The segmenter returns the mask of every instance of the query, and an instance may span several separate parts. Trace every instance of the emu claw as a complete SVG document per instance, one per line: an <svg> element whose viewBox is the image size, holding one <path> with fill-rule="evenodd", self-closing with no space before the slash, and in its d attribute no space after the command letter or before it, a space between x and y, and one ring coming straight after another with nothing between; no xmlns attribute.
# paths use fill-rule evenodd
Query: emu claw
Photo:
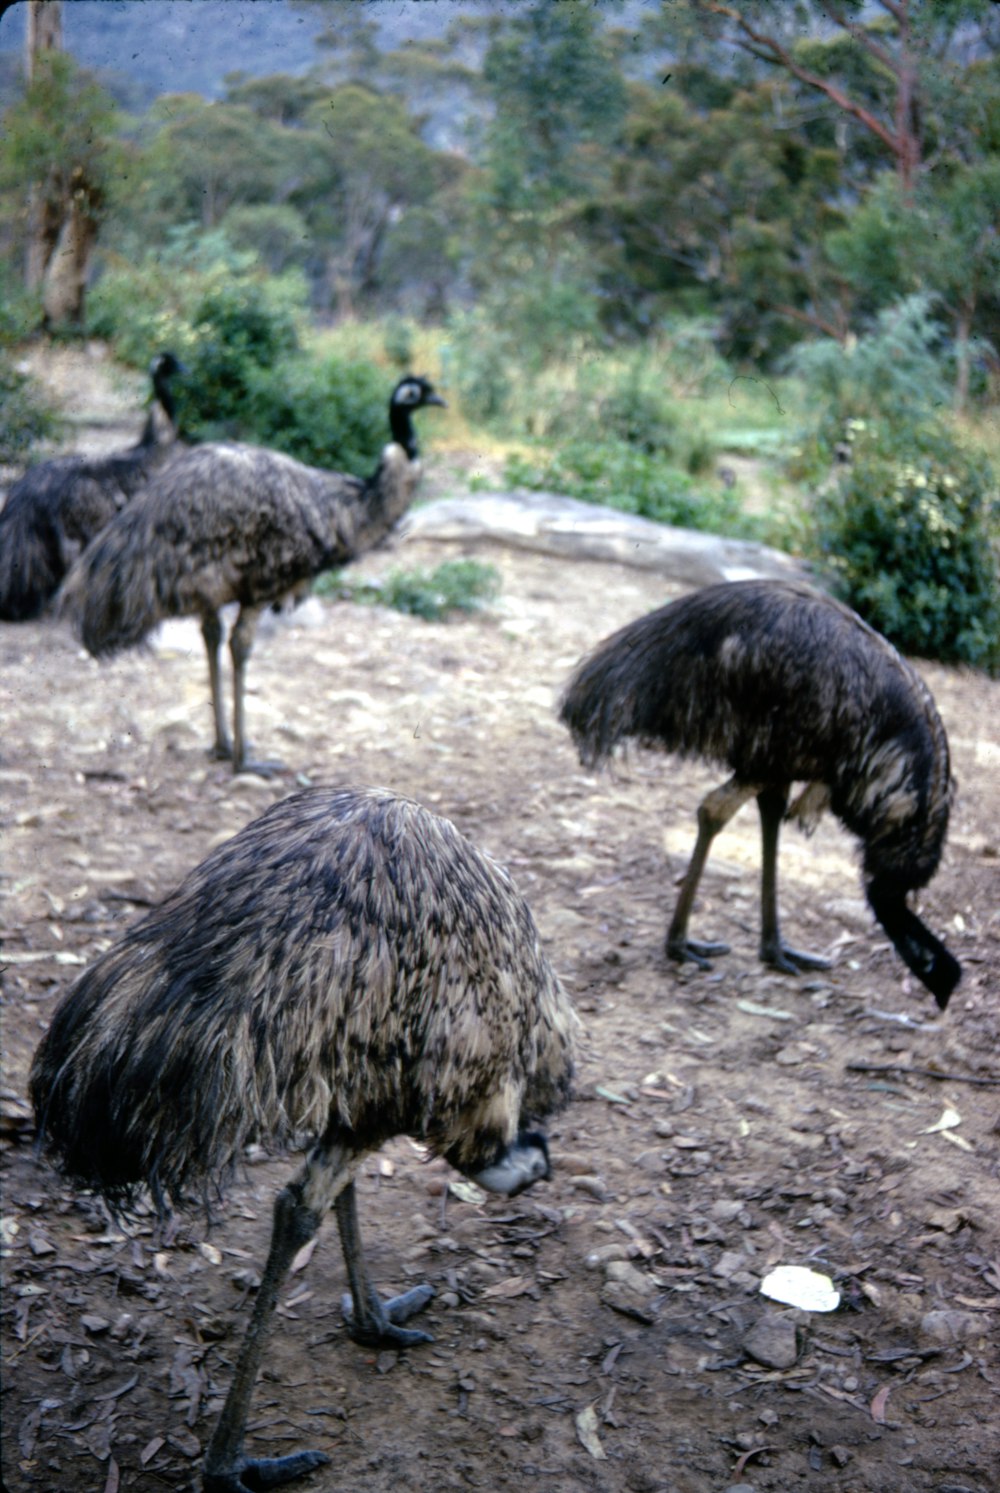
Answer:
<svg viewBox="0 0 1000 1493"><path fill-rule="evenodd" d="M711 957L730 953L730 945L720 942L704 942L686 939L672 940L668 938L666 949L667 957L681 963L690 962L707 971L712 969Z"/></svg>
<svg viewBox="0 0 1000 1493"><path fill-rule="evenodd" d="M277 1458L241 1459L228 1470L212 1473L205 1471L203 1475L204 1493L262 1493L306 1474L330 1462L330 1456L317 1450L304 1450Z"/></svg>
<svg viewBox="0 0 1000 1493"><path fill-rule="evenodd" d="M421 1330L404 1328L398 1325L425 1308L434 1295L434 1288L426 1282L384 1302L375 1299L369 1302L370 1310L360 1322L356 1320L351 1295L345 1294L342 1298L342 1308L348 1332L354 1341L365 1346L392 1347L404 1347L433 1342L432 1335Z"/></svg>
<svg viewBox="0 0 1000 1493"><path fill-rule="evenodd" d="M820 956L796 950L781 944L767 946L762 945L760 952L761 961L781 972L795 974L812 970L829 970L833 962Z"/></svg>

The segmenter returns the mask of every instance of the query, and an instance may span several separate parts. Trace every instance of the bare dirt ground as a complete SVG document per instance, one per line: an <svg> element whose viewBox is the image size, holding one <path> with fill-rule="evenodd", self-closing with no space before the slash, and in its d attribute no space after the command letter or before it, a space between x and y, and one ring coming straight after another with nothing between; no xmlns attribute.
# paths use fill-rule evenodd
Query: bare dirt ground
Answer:
<svg viewBox="0 0 1000 1493"><path fill-rule="evenodd" d="M370 1262L380 1289L431 1280L433 1346L375 1354L350 1342L341 1323L343 1268L333 1222L286 1289L254 1403L248 1449L261 1454L319 1445L333 1460L303 1490L588 1489L597 1493L820 1489L827 1493L990 1493L1000 1469L1000 1087L1000 867L998 838L1000 685L932 665L924 670L949 730L959 791L945 863L922 900L923 915L963 960L965 976L945 1016L909 977L864 906L851 841L829 820L810 841L789 832L782 853L784 923L790 942L834 953L829 976L797 979L765 971L756 960L758 825L747 809L721 838L704 882L692 934L732 942L710 974L669 965L661 948L675 883L692 844L696 802L720 774L638 753L613 777L584 774L552 707L572 664L609 630L677 593L648 573L493 548L473 550L501 571L502 595L488 612L432 625L383 610L318 600L262 631L250 668L249 720L258 749L289 764L281 779L235 778L205 755L210 716L200 636L192 623L171 624L152 651L98 666L54 623L0 628L0 791L3 801L3 1479L10 1493L193 1489L266 1250L272 1198L295 1163L254 1157L211 1228L194 1215L164 1233L150 1215L123 1229L35 1157L23 1093L32 1051L73 976L207 852L271 803L305 783L380 783L424 801L511 867L586 1026L577 1102L552 1125L553 1178L509 1204L445 1190L454 1176L400 1139L367 1166L358 1186ZM845 1299L834 1314L796 1312L765 1301L758 1282L774 1264L810 1264L833 1275ZM366 575L457 553L423 541L366 558Z"/></svg>

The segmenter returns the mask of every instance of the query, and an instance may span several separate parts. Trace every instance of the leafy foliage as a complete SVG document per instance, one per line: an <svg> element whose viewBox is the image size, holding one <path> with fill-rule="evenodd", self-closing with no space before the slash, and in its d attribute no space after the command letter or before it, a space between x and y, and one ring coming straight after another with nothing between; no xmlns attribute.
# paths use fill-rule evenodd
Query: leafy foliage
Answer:
<svg viewBox="0 0 1000 1493"><path fill-rule="evenodd" d="M441 620L456 611L471 612L478 610L498 595L500 579L495 567L469 558L443 562L432 570L420 568L391 571L383 582L355 581L341 572L332 572L320 579L316 588L321 594L333 594L353 601L384 606L430 621Z"/></svg>
<svg viewBox="0 0 1000 1493"><path fill-rule="evenodd" d="M669 524L732 535L749 535L755 531L735 494L727 489L717 491L697 487L689 475L663 459L622 441L576 441L569 442L557 452L533 461L519 454L508 458L505 476L511 485L569 495Z"/></svg>
<svg viewBox="0 0 1000 1493"><path fill-rule="evenodd" d="M282 451L310 464L362 475L373 469L387 438L388 381L385 374L370 363L332 359L318 362L306 356L291 356L268 367L260 367L251 375L249 399L242 418L245 437Z"/></svg>
<svg viewBox="0 0 1000 1493"><path fill-rule="evenodd" d="M942 427L852 422L853 458L838 482L816 499L815 517L818 552L839 593L864 617L903 651L1000 672L1000 497L996 477L986 460L964 451Z"/></svg>
<svg viewBox="0 0 1000 1493"><path fill-rule="evenodd" d="M35 380L18 370L5 352L0 351L0 463L13 465L25 462L33 447L42 440L54 437L59 433L60 425L58 418Z"/></svg>

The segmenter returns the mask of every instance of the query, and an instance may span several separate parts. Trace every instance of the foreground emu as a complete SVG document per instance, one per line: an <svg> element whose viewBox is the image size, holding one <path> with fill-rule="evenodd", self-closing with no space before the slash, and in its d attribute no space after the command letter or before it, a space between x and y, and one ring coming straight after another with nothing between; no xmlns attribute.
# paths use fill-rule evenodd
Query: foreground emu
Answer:
<svg viewBox="0 0 1000 1493"><path fill-rule="evenodd" d="M445 404L427 380L409 374L398 382L389 400L390 439L373 474L367 479L305 465L279 452L240 443L207 443L185 453L103 531L67 577L61 604L89 652L100 658L137 645L166 617L199 616L208 659L215 730L215 756L232 760L235 771L271 772L277 765L248 760L244 707L245 675L260 611L331 567L343 565L381 542L411 505L421 473L412 414L422 407ZM219 655L223 634L220 608L237 602L240 610L229 643L233 666L234 728L230 745L222 699Z"/></svg>
<svg viewBox="0 0 1000 1493"><path fill-rule="evenodd" d="M867 900L903 959L944 1009L961 973L958 962L905 904L908 891L925 886L937 870L946 834L952 788L946 734L930 692L914 669L882 638L846 607L800 583L749 580L707 587L635 621L604 641L578 669L564 695L560 711L587 764L600 763L624 738L729 766L734 776L705 797L698 810L698 837L667 936L667 955L707 967L707 956L729 952L725 944L695 942L687 937L689 915L712 840L744 802L756 796L762 828L762 913L760 958L782 971L826 967L826 961L788 948L781 942L777 906L776 866L780 823L787 816L809 821L827 806L862 843ZM789 810L792 783L808 785Z"/></svg>
<svg viewBox="0 0 1000 1493"><path fill-rule="evenodd" d="M201 1181L222 1182L250 1140L279 1141L302 1130L317 1138L302 1168L276 1198L270 1255L228 1397L206 1455L205 1487L215 1493L275 1486L329 1460L314 1450L266 1460L246 1459L242 1450L249 1400L278 1290L296 1253L315 1234L328 1207L336 1212L351 1292L350 1332L360 1343L398 1345L430 1340L401 1324L430 1301L429 1284L382 1303L369 1280L358 1228L353 1178L364 1157L393 1135L410 1134L490 1190L511 1195L549 1173L546 1141L531 1125L562 1107L569 1096L576 1018L542 950L531 914L505 871L467 842L449 822L388 791L315 789L280 802L202 862L169 897L90 967L62 1001L33 1061L31 1091L40 1137L72 1176L120 1207L145 1182L161 1208Z"/></svg>

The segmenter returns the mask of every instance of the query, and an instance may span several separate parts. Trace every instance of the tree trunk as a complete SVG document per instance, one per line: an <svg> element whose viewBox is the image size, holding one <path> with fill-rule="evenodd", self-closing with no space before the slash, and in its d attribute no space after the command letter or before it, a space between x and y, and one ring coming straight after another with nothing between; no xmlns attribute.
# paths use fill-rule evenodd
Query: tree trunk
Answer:
<svg viewBox="0 0 1000 1493"><path fill-rule="evenodd" d="M86 193L79 189L70 200L56 246L46 267L42 290L45 327L82 326L83 320L87 266L92 248L97 236L97 226L87 209Z"/></svg>
<svg viewBox="0 0 1000 1493"><path fill-rule="evenodd" d="M56 213L42 183L35 183L29 188L28 205L28 228L25 267L25 284L29 291L39 289L60 233L60 216ZM61 0L29 0L27 16L25 65L26 79L29 85L36 76L40 58L47 52L61 50L62 42Z"/></svg>

